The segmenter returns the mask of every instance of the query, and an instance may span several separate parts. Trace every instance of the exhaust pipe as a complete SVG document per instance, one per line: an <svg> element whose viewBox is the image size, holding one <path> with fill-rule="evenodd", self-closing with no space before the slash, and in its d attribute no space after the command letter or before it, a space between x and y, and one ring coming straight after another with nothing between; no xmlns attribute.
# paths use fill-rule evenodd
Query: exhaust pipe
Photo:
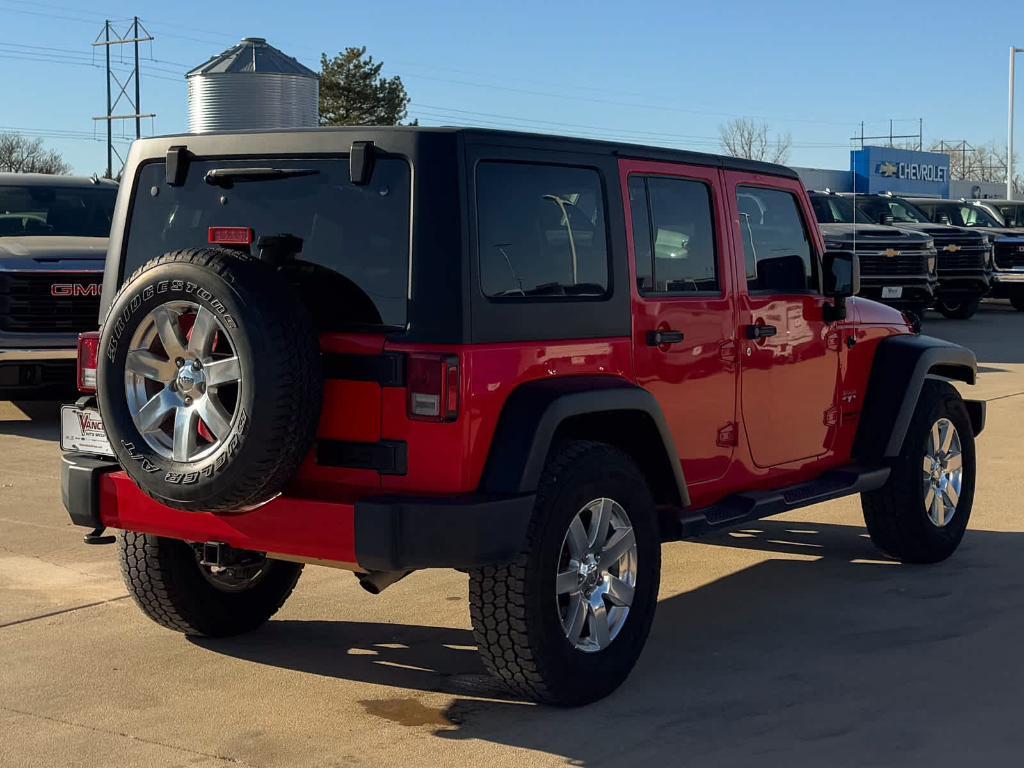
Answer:
<svg viewBox="0 0 1024 768"><path fill-rule="evenodd" d="M375 595L380 594L384 589L397 582L409 575L413 571L372 571L372 572L357 574L359 584L368 592Z"/></svg>

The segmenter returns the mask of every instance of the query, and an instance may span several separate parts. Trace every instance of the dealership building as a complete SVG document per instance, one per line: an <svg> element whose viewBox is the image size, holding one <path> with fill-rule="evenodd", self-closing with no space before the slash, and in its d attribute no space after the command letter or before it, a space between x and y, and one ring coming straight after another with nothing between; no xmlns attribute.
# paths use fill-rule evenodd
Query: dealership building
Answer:
<svg viewBox="0 0 1024 768"><path fill-rule="evenodd" d="M850 153L850 169L837 170L794 167L806 188L818 190L830 189L835 192L879 193L888 192L900 195L951 199L968 198L1005 198L1005 183L950 180L950 156L943 153L916 151L879 146L866 146Z"/></svg>

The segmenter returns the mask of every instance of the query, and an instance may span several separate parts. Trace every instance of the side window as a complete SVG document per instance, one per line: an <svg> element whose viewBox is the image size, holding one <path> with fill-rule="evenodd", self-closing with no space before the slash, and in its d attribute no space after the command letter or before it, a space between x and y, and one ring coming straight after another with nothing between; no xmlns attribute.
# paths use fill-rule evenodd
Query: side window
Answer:
<svg viewBox="0 0 1024 768"><path fill-rule="evenodd" d="M671 293L720 292L710 190L704 182L662 177L631 177L629 184L633 221L638 287L642 293Z"/></svg>
<svg viewBox="0 0 1024 768"><path fill-rule="evenodd" d="M568 297L601 296L608 292L609 258L606 240L604 194L599 174L594 169L537 164L501 162L481 162L477 170L478 238L481 288L488 297Z"/></svg>
<svg viewBox="0 0 1024 768"><path fill-rule="evenodd" d="M739 223L743 240L748 290L780 293L818 291L817 267L809 235L804 223L798 203L793 194L784 191L739 185L737 189L737 205L739 213Z"/></svg>

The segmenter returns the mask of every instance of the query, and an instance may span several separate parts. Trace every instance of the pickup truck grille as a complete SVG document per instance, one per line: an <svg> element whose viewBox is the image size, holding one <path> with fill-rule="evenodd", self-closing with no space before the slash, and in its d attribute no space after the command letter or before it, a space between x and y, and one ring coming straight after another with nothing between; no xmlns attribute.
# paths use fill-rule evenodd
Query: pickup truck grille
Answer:
<svg viewBox="0 0 1024 768"><path fill-rule="evenodd" d="M995 261L998 268L1005 269L1009 269L1017 267L1024 267L1024 244L1001 244L997 243L995 247Z"/></svg>
<svg viewBox="0 0 1024 768"><path fill-rule="evenodd" d="M23 333L77 333L97 329L100 298L99 287L102 281L102 272L0 272L0 331Z"/></svg>
<svg viewBox="0 0 1024 768"><path fill-rule="evenodd" d="M930 250L918 246L902 247L897 245L891 246L892 250L898 251L898 255L888 257L885 252L890 246L873 242L857 241L856 250L859 258L861 273L865 276L888 276L921 275L927 273L926 257Z"/></svg>
<svg viewBox="0 0 1024 768"><path fill-rule="evenodd" d="M944 246L940 246L938 250L938 268L940 272L947 270L966 270L970 269L981 270L985 268L985 258L989 246L962 246L957 252L951 252L944 250Z"/></svg>

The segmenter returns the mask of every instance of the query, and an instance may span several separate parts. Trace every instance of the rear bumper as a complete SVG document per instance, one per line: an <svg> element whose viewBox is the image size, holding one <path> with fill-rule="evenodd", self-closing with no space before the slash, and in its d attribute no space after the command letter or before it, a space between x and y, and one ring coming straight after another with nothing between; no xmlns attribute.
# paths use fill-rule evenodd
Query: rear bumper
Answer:
<svg viewBox="0 0 1024 768"><path fill-rule="evenodd" d="M61 392L71 392L75 386L75 373L77 350L73 348L0 348L0 399L30 395L34 393Z"/></svg>
<svg viewBox="0 0 1024 768"><path fill-rule="evenodd" d="M395 571L437 567L465 568L507 562L521 550L534 504L534 496L417 498L411 497L367 498L348 503L281 496L259 508L244 514L224 515L180 511L162 505L141 492L116 462L69 452L62 457L61 478L63 501L73 524L94 528L112 528L195 542L221 542L236 548L264 552L286 559L323 563L359 571Z"/></svg>

